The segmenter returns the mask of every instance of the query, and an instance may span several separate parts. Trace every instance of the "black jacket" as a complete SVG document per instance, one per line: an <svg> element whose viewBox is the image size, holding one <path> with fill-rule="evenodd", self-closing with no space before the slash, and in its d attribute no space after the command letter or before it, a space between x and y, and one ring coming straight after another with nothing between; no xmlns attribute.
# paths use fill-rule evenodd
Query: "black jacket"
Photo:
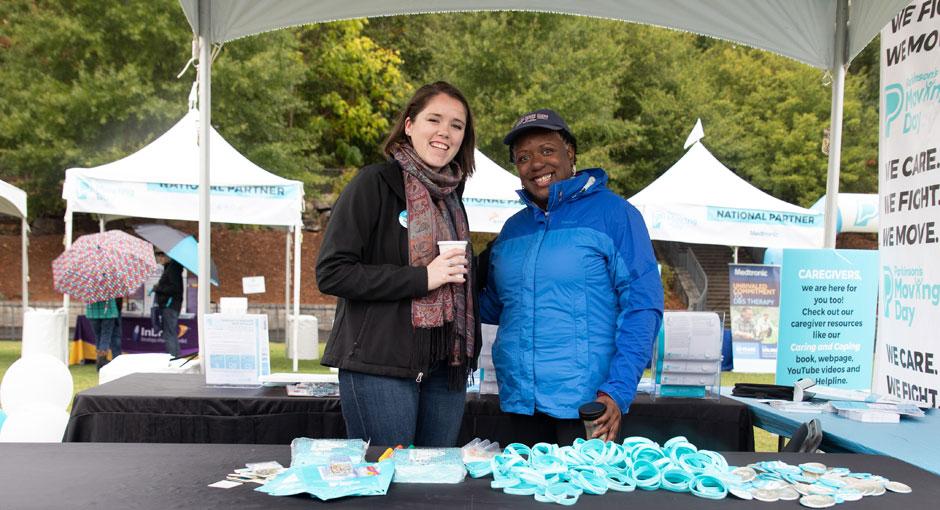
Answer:
<svg viewBox="0 0 940 510"><path fill-rule="evenodd" d="M401 168L395 161L363 167L343 191L333 208L320 250L316 270L319 291L339 297L333 328L321 364L349 370L385 376L417 378L421 373L427 373L429 367L423 366L416 348L415 330L411 320L411 299L428 295L426 268L409 266L407 229L400 223L400 214L407 208ZM475 298L474 304L476 348L471 366L475 368L481 338L478 306Z"/></svg>
<svg viewBox="0 0 940 510"><path fill-rule="evenodd" d="M180 312L181 308L183 292L183 286L182 275L183 267L176 260L171 260L164 265L164 270L157 284L153 289L156 296L156 304L164 308L168 307Z"/></svg>

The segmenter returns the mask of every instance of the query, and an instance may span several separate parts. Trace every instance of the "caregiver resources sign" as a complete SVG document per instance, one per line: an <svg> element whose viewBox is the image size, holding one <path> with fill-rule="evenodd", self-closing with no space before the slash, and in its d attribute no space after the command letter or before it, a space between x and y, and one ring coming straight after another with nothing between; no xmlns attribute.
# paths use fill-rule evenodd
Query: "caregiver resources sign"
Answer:
<svg viewBox="0 0 940 510"><path fill-rule="evenodd" d="M871 384L878 276L878 253L872 250L783 250L783 284L781 302L780 337L777 361L776 384L791 385L800 378L811 378L821 385L849 389L869 390Z"/></svg>
<svg viewBox="0 0 940 510"><path fill-rule="evenodd" d="M940 4L935 0L917 0L908 5L881 31L881 101L880 105L879 186L880 223L879 240L881 283L873 391L936 407L940 380L938 373L940 341L936 326L940 323L940 152Z"/></svg>

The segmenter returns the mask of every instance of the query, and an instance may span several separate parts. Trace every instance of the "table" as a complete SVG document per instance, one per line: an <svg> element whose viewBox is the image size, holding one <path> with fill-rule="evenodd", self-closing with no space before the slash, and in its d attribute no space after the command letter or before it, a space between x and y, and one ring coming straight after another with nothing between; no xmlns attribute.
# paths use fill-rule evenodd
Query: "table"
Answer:
<svg viewBox="0 0 940 510"><path fill-rule="evenodd" d="M121 319L122 335L122 351L128 353L159 353L166 352L165 345L160 331L152 328L150 317L124 315ZM79 315L76 320L73 340L69 348L69 364L76 364L86 360L94 361L96 357L96 338L89 319L83 315ZM179 319L180 337L180 354L184 356L199 352L197 321L195 317L181 318Z"/></svg>
<svg viewBox="0 0 940 510"><path fill-rule="evenodd" d="M225 475L248 462L275 460L286 466L290 460L289 447L284 445L60 444L12 444L0 444L0 507L24 510L67 507L71 510L110 508L160 509L177 508L266 510L270 508L309 509L327 505L331 508L357 509L378 508L418 510L429 509L554 509L527 496L511 496L489 488L489 478L471 479L456 485L416 484L392 484L386 497L348 498L321 503L306 496L274 497L253 491L254 483L228 489L208 488L208 484L224 479ZM914 492L906 495L888 493L879 497L868 497L842 506L854 510L876 509L891 505L907 510L934 509L940 497L940 478L919 468L894 459L879 456L835 454L749 453L724 453L731 465L740 465L760 460L780 459L791 464L814 461L880 475L909 484ZM631 493L610 492L602 496L582 496L575 508L583 510L617 509L644 510L711 508L736 509L803 508L795 501L772 504L730 498L717 502L662 490L649 492L638 490ZM372 447L368 457L372 461L382 448Z"/></svg>
<svg viewBox="0 0 940 510"><path fill-rule="evenodd" d="M137 373L79 392L74 401L64 440L74 442L219 443L286 444L296 437L345 437L346 431L338 398L288 397L283 387L236 388L206 386L202 374L149 374ZM727 398L717 401L686 399L659 399L653 403L647 395L639 395L623 423L623 433L664 441L676 435L684 435L699 447L728 451L753 451L753 426L746 405ZM464 444L474 437L483 437L506 444L514 441L508 417L500 411L497 397L469 395L459 442Z"/></svg>
<svg viewBox="0 0 940 510"><path fill-rule="evenodd" d="M940 445L936 440L940 425L940 409L927 409L925 418L902 417L901 421L895 424L858 422L832 413L821 413L817 414L781 412L757 399L738 397L730 398L745 404L752 413L754 425L775 434L790 437L803 422L818 418L822 426L823 438L820 449L827 452L844 452L883 455L893 457L921 467L935 474L940 474Z"/></svg>

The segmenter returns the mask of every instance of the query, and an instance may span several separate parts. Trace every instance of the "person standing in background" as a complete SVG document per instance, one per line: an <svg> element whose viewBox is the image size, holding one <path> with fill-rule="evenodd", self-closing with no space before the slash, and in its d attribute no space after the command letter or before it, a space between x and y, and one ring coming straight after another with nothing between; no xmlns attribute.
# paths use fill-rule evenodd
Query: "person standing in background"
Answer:
<svg viewBox="0 0 940 510"><path fill-rule="evenodd" d="M153 289L156 298L155 302L160 308L162 323L162 337L165 343L166 352L177 358L180 352L179 341L179 328L178 323L183 294L182 265L171 259L161 252L158 256L158 263L163 264L164 269L159 281Z"/></svg>
<svg viewBox="0 0 940 510"><path fill-rule="evenodd" d="M122 324L122 317L124 297L117 297L115 299L117 314L115 325L112 333L110 346L111 350L111 357L112 361L116 357L122 354L122 339L123 335Z"/></svg>
<svg viewBox="0 0 940 510"><path fill-rule="evenodd" d="M109 346L114 357L121 353L120 341L120 331L115 337L115 330L118 323L119 311L117 307L116 300L112 299L86 304L85 316L90 322L96 338L96 369L99 370L108 363Z"/></svg>

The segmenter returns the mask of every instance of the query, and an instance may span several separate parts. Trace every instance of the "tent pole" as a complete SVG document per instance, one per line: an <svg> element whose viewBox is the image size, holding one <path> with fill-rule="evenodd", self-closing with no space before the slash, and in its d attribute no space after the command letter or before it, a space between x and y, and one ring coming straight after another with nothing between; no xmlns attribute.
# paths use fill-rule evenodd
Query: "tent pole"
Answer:
<svg viewBox="0 0 940 510"><path fill-rule="evenodd" d="M72 227L73 213L70 207L67 207L65 218L65 232L63 242L64 247L66 250L70 248L72 244ZM63 307L68 314L69 303L70 299L68 294L63 294Z"/></svg>
<svg viewBox="0 0 940 510"><path fill-rule="evenodd" d="M24 318L29 304L28 288L29 276L28 245L28 231L29 229L28 222L25 216L21 220L21 262L22 284L22 303Z"/></svg>
<svg viewBox="0 0 940 510"><path fill-rule="evenodd" d="M98 220L99 226L99 232L103 233L104 231L105 233L105 220L103 216L99 216Z"/></svg>
<svg viewBox="0 0 940 510"><path fill-rule="evenodd" d="M70 206L67 205L65 217L65 233L63 243L66 250L70 248L72 244L73 218L73 212ZM68 347L68 328L69 318L70 298L68 294L63 294L63 308L65 312L66 327L64 329L65 333L65 337L63 340Z"/></svg>
<svg viewBox="0 0 940 510"><path fill-rule="evenodd" d="M733 251L733 260L734 264L737 264L738 262L738 251L739 247L738 246L734 246L732 247Z"/></svg>
<svg viewBox="0 0 940 510"><path fill-rule="evenodd" d="M302 231L302 225L298 225L294 227L294 251L293 255L294 269L294 279L293 298L294 320L292 326L292 338L293 342L292 346L294 355L293 360L293 371L297 373L299 364L298 355L298 345L299 343L298 332L300 309L300 274Z"/></svg>
<svg viewBox="0 0 940 510"><path fill-rule="evenodd" d="M834 58L831 71L832 77L832 89L830 139L826 193L824 240L824 248L835 248L836 234L836 220L838 213L838 199L839 189L844 88L845 77L848 60L847 56L848 22L848 0L838 0L836 16L836 31L834 45Z"/></svg>
<svg viewBox="0 0 940 510"><path fill-rule="evenodd" d="M210 162L209 129L211 118L210 74L211 70L211 43L209 32L211 12L209 0L200 0L198 7L198 23L197 36L199 48L198 84L199 124L198 130L199 156L199 204L198 255L199 259L197 321L201 344L206 337L205 330L205 314L209 311L211 266L210 257L211 228L210 215Z"/></svg>
<svg viewBox="0 0 940 510"><path fill-rule="evenodd" d="M287 227L285 239L285 292L284 296L285 300L284 319L284 332L286 345L290 346L289 322L291 298L290 300L291 282L291 227Z"/></svg>

